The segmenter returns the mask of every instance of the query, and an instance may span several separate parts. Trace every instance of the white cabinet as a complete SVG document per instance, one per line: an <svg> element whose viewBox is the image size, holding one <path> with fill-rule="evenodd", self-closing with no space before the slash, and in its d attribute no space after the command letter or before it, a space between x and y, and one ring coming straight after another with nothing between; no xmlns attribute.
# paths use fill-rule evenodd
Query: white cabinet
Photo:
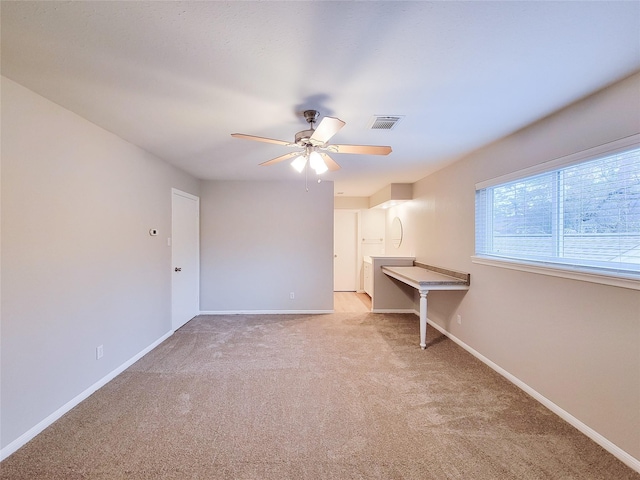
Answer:
<svg viewBox="0 0 640 480"><path fill-rule="evenodd" d="M364 276L364 290L371 298L373 295L373 283L372 264L369 257L365 257L363 264Z"/></svg>

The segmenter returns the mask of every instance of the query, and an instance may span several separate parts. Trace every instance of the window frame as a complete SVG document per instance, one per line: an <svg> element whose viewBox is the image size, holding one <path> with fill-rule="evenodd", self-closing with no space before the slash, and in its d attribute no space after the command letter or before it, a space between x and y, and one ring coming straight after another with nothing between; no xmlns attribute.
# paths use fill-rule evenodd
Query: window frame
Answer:
<svg viewBox="0 0 640 480"><path fill-rule="evenodd" d="M475 253L471 258L473 263L490 266L578 280L640 290L640 273L604 268L577 265L569 263L539 261L535 260L508 258L495 255ZM621 139L549 161L527 168L480 182L475 184L475 191L493 187L534 176L550 172L634 148L640 148L640 134L636 134ZM477 212L474 216L474 238L477 242ZM491 215L491 208L485 208L487 215Z"/></svg>

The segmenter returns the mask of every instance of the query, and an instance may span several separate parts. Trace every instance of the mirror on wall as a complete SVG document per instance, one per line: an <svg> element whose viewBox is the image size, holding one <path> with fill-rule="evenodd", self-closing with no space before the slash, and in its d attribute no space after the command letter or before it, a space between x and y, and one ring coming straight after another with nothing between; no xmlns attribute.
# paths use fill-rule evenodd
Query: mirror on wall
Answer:
<svg viewBox="0 0 640 480"><path fill-rule="evenodd" d="M395 248L399 248L402 242L403 234L403 229L401 221L399 217L395 217L392 222L391 229L391 238L392 244Z"/></svg>

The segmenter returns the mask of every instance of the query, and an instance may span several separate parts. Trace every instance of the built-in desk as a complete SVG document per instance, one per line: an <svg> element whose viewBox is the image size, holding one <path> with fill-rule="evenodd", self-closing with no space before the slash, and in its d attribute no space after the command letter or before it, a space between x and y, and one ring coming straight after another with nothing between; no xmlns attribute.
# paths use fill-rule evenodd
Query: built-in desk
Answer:
<svg viewBox="0 0 640 480"><path fill-rule="evenodd" d="M420 345L422 349L426 348L427 304L427 294L432 290L468 290L470 283L470 275L465 273L457 272L414 262L414 266L381 266L382 272L388 276L397 280L418 290L420 294Z"/></svg>

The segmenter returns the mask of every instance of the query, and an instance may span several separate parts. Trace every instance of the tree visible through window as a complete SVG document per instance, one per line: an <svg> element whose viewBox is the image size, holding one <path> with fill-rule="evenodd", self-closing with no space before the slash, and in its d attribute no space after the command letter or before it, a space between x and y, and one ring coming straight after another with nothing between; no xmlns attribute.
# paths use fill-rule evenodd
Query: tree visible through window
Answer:
<svg viewBox="0 0 640 480"><path fill-rule="evenodd" d="M478 190L476 194L476 254L481 255L634 271L640 270L640 148L636 148L536 175Z"/></svg>

